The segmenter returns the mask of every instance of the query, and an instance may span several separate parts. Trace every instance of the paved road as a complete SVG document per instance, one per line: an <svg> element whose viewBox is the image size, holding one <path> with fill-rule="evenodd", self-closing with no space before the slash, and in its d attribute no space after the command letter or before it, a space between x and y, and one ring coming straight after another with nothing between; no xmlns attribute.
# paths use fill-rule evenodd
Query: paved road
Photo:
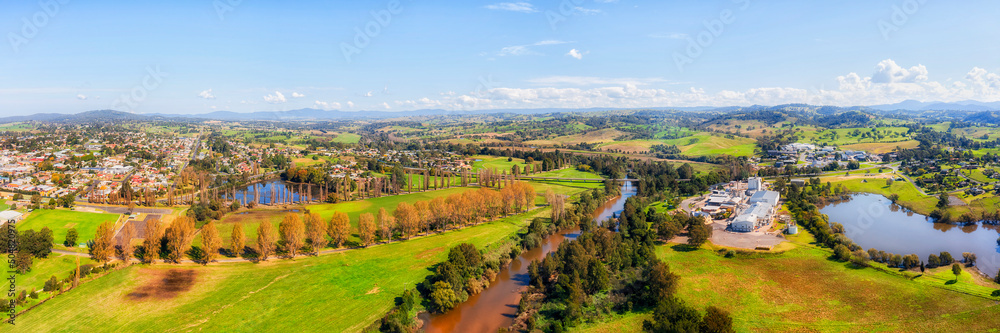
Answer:
<svg viewBox="0 0 1000 333"><path fill-rule="evenodd" d="M128 212L128 208L119 206L112 206L83 204L79 204L76 206L98 209L103 210L109 213L118 214L124 214ZM149 208L137 207L132 210L133 213L168 215L173 213L173 209L163 208Z"/></svg>

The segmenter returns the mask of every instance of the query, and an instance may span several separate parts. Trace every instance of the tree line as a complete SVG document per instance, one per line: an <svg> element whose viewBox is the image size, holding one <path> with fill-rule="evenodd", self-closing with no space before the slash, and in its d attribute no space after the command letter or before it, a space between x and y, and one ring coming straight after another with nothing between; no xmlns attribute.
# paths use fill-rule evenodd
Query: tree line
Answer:
<svg viewBox="0 0 1000 333"><path fill-rule="evenodd" d="M248 246L243 224L238 222L233 228L230 244L223 244L216 222L210 221L198 230L194 217L179 216L168 226L157 220L146 220L141 236L136 230L137 223L126 223L117 235L111 222L100 225L94 239L88 243L89 253L95 261L106 263L115 258L130 264L133 258L149 264L159 260L176 263L186 258L203 263L213 262L222 254L244 257L253 260L265 260L276 255L290 258L302 254L315 255L326 247L338 248L348 246L353 230L349 216L343 212L335 212L327 222L317 213L308 212L302 217L296 213L286 213L276 230L270 222L262 221L258 224L256 246ZM359 216L356 231L360 240L358 245L367 247L376 243L410 239L419 234L465 227L526 210L534 206L535 189L527 182L514 182L510 186L497 190L484 188L413 203L401 202L391 214L383 207L376 214L366 213ZM201 247L193 247L192 243L200 229ZM132 238L144 238L141 245L133 247Z"/></svg>

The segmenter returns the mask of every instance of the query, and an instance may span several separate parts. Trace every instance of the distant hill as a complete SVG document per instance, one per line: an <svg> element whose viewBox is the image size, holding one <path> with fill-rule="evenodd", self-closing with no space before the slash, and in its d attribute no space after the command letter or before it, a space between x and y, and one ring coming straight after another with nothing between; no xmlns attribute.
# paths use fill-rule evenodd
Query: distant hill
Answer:
<svg viewBox="0 0 1000 333"><path fill-rule="evenodd" d="M915 111L1000 111L1000 102L982 102L969 100L950 103L935 101L927 102L923 102L912 100L906 100L901 102L893 104L875 105L869 106L869 108L884 111L906 110Z"/></svg>
<svg viewBox="0 0 1000 333"><path fill-rule="evenodd" d="M713 107L708 106L688 107L608 108L565 109L561 108L515 109L501 109L466 111L450 111L438 109L428 109L396 112L380 111L356 111L322 110L309 108L286 111L262 111L246 113L223 111L201 114L139 114L110 110L98 110L72 114L41 113L28 116L16 116L0 118L0 123L22 122L29 121L73 123L78 122L107 121L168 120L192 121L207 120L238 121L298 121L321 120L363 119L380 119L421 116L472 115L495 114L538 114L609 111L616 110L682 111L704 114L709 117L725 118L729 114L737 115L731 119L760 120L770 123L781 121L789 117L814 120L818 123L846 123L863 124L865 116L855 114L847 120L842 114L846 112L855 111L866 113L877 113L893 111L960 111L958 112L946 112L947 117L960 118L968 117L967 121L997 123L987 114L979 114L979 112L1000 111L1000 102L963 101L954 103L907 101L883 105L844 107L798 104Z"/></svg>
<svg viewBox="0 0 1000 333"><path fill-rule="evenodd" d="M977 123L1000 124L1000 112L987 111L985 112L981 112L975 113L964 118L963 120L967 122Z"/></svg>

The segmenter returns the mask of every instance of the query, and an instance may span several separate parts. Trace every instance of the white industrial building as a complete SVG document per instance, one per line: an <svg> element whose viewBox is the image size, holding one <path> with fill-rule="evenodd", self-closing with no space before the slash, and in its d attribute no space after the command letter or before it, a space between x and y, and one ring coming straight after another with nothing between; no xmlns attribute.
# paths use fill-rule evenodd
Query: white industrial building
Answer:
<svg viewBox="0 0 1000 333"><path fill-rule="evenodd" d="M763 190L763 182L762 178L758 177L752 177L748 179L748 190L751 191L756 191Z"/></svg>
<svg viewBox="0 0 1000 333"><path fill-rule="evenodd" d="M759 190L752 193L750 197L747 201L747 206L733 221L730 225L730 229L734 231L749 232L754 230L759 227L769 224L775 214L780 198L780 194L775 191Z"/></svg>
<svg viewBox="0 0 1000 333"><path fill-rule="evenodd" d="M0 226L12 220L16 222L21 220L24 215L19 212L11 210L7 210L0 213Z"/></svg>

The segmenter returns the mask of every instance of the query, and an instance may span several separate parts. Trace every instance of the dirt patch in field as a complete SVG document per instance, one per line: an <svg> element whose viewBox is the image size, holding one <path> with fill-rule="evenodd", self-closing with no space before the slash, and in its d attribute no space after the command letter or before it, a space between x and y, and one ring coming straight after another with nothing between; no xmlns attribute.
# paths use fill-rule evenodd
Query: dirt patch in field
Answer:
<svg viewBox="0 0 1000 333"><path fill-rule="evenodd" d="M143 271L151 276L145 284L137 288L126 296L128 299L138 301L150 299L155 299L160 300L173 298L184 292L188 291L194 285L197 275L194 270L171 269L165 271L149 270Z"/></svg>
<svg viewBox="0 0 1000 333"><path fill-rule="evenodd" d="M430 258L435 255L444 251L445 247L436 247L438 248L434 248L423 251L414 256L417 259L426 259Z"/></svg>
<svg viewBox="0 0 1000 333"><path fill-rule="evenodd" d="M254 222L265 221L270 221L275 216L284 216L287 212L283 210L257 210L253 211L241 212L228 215L218 223L242 223L246 224Z"/></svg>

